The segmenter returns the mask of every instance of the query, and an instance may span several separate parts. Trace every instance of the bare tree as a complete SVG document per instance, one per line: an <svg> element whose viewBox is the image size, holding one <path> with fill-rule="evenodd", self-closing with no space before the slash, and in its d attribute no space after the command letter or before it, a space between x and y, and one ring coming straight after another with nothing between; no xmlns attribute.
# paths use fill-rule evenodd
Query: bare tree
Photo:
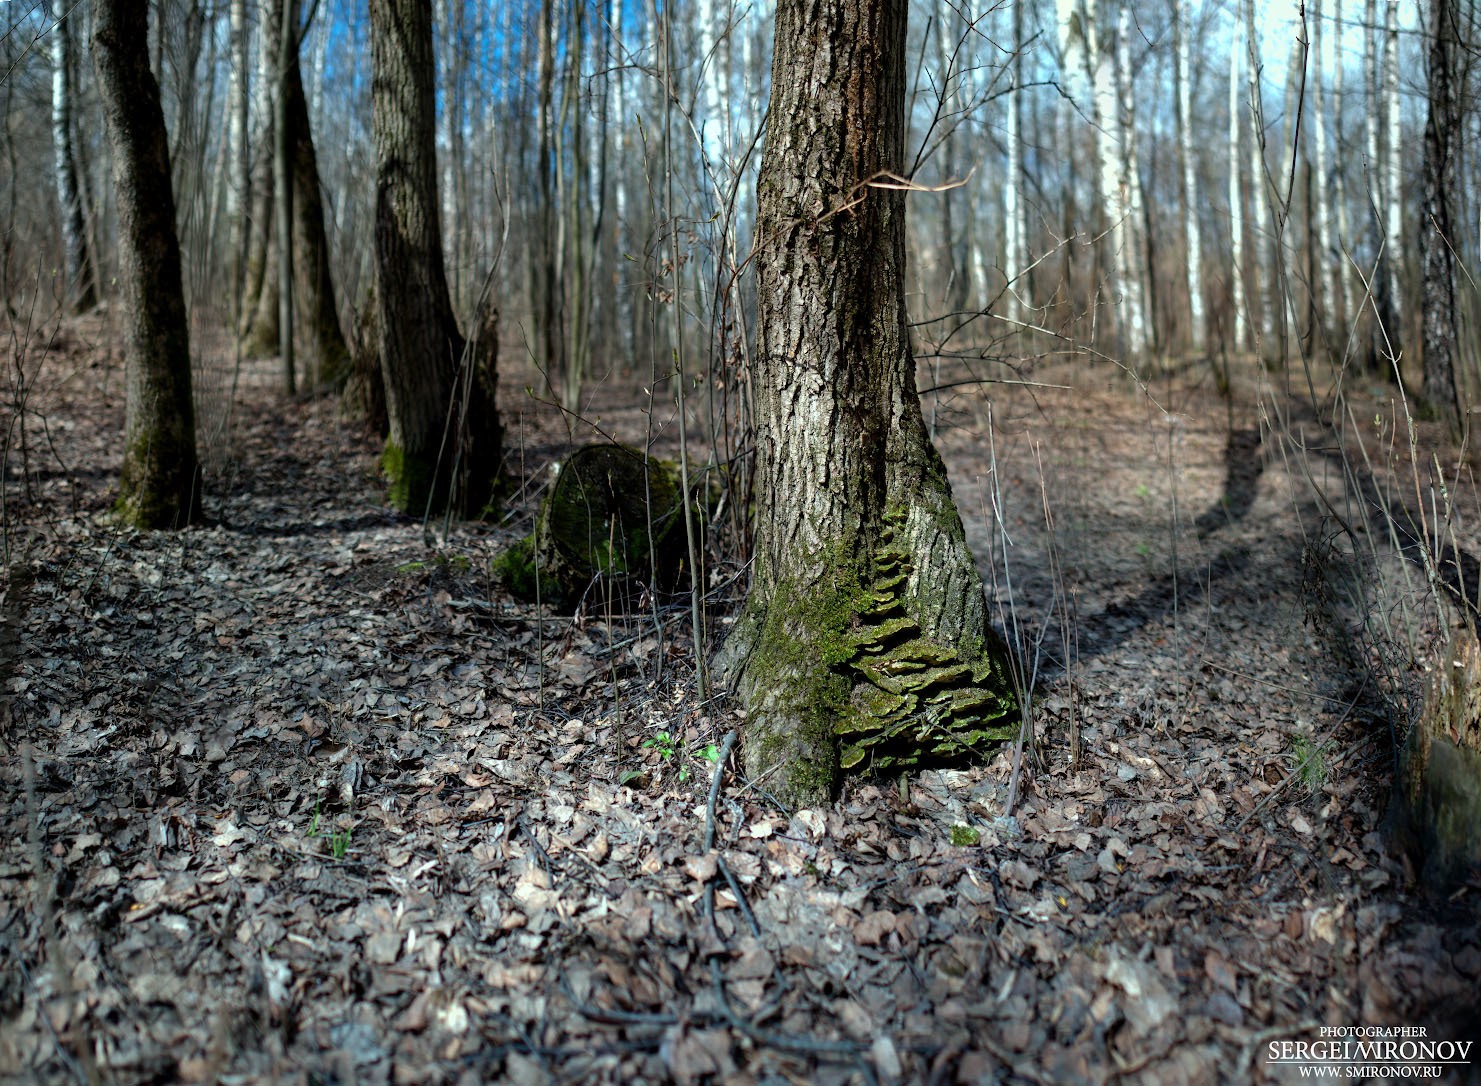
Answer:
<svg viewBox="0 0 1481 1086"><path fill-rule="evenodd" d="M492 305L483 306L471 350L455 323L448 292L442 251L435 149L434 65L430 6L422 0L372 0L370 10L373 80L372 130L376 149L376 325L390 431L382 464L391 482L391 502L401 510L416 513L446 509L477 516L491 499L499 467L501 433L494 399L496 339Z"/></svg>
<svg viewBox="0 0 1481 1086"><path fill-rule="evenodd" d="M97 305L96 274L91 249L89 245L82 187L74 149L73 122L73 104L75 97L74 54L72 17L64 11L58 18L52 35L52 132L57 192L59 201L66 261L65 303L72 312L86 312Z"/></svg>
<svg viewBox="0 0 1481 1086"><path fill-rule="evenodd" d="M1235 26L1231 34L1228 93L1228 201L1231 237L1231 255L1230 268L1232 323L1230 346L1236 351L1246 347L1248 334L1247 293L1245 282L1245 223L1242 179L1245 160L1242 150L1242 131L1245 112L1239 104L1242 72L1240 60L1244 48L1239 31L1239 16L1236 12Z"/></svg>
<svg viewBox="0 0 1481 1086"><path fill-rule="evenodd" d="M1196 351L1201 349L1204 341L1204 306L1202 292L1202 253L1199 219L1200 205L1192 110L1191 40L1191 14L1188 0L1175 0L1174 6L1177 97L1178 105L1178 140L1181 171L1181 193L1186 255L1186 284L1189 300L1189 345Z"/></svg>
<svg viewBox="0 0 1481 1086"><path fill-rule="evenodd" d="M1458 0L1433 0L1428 65L1428 113L1424 131L1423 218L1419 234L1422 272L1423 397L1429 409L1445 422L1452 434L1459 437L1465 409L1458 396L1455 366L1457 359L1457 327L1453 215L1457 174L1456 140L1463 129L1458 64L1460 45L1460 6Z"/></svg>
<svg viewBox="0 0 1481 1086"><path fill-rule="evenodd" d="M119 218L119 258L127 336L125 448L117 511L125 521L141 528L180 528L197 518L201 509L191 386L191 366L167 139L158 86L147 61L148 0L100 0L94 7L93 51L113 160L113 178Z"/></svg>

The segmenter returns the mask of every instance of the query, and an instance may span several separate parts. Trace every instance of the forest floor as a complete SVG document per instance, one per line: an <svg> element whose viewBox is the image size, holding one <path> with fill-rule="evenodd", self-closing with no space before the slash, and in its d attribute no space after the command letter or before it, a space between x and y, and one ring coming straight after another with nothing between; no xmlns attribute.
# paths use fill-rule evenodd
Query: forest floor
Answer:
<svg viewBox="0 0 1481 1086"><path fill-rule="evenodd" d="M29 349L25 447L11 394L3 521L8 574L0 614L0 1079L49 1082L405 1083L554 1082L1296 1082L1301 1067L1271 1061L1271 1042L1319 1040L1323 1027L1406 1026L1437 1040L1480 1041L1481 886L1427 900L1383 833L1401 688L1421 681L1431 641L1387 679L1342 599L1343 565L1311 480L1332 467L1317 433L1296 453L1300 411L1252 369L1222 398L1207 364L1138 385L1118 369L1079 360L933 403L938 436L997 613L1034 671L1038 757L1025 759L1014 796L1012 748L985 766L850 783L827 810L782 811L727 761L711 808L713 757L743 721L725 699L697 700L688 606L670 602L625 619L593 606L574 616L515 602L487 576L488 561L526 526L542 481L571 440L557 418L505 379L510 460L527 484L514 522L437 532L386 511L374 442L326 402L283 402L268 361L243 369L231 414L207 412L206 526L171 535L122 532L105 515L119 465L124 388L115 331L93 318ZM601 387L603 430L672 451L673 422ZM1378 388L1352 415L1383 422L1389 392ZM723 630L729 596L718 590L709 621Z"/></svg>

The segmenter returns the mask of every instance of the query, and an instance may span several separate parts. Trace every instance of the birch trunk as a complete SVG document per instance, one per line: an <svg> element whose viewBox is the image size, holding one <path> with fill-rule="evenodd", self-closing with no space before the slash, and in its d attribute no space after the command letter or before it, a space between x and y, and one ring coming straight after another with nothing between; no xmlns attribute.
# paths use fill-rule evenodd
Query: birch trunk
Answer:
<svg viewBox="0 0 1481 1086"><path fill-rule="evenodd" d="M75 64L71 15L62 14L58 19L53 32L51 121L56 181L65 253L65 280L63 288L63 304L72 313L85 313L97 305L96 274L89 244L83 198L73 141L74 71Z"/></svg>
<svg viewBox="0 0 1481 1086"><path fill-rule="evenodd" d="M1005 246L1005 270L1009 283L1006 315L1010 321L1017 322L1022 320L1026 297L1030 293L1025 270L1028 264L1024 225L1022 130L1023 93L1020 87L1022 76L1022 42L1023 0L1012 0L1014 54L1011 59L1011 83L1006 105L1007 119L1007 177L1004 184Z"/></svg>
<svg viewBox="0 0 1481 1086"><path fill-rule="evenodd" d="M1334 323L1337 313L1336 297L1340 288L1341 262L1340 254L1334 258L1331 242L1331 213L1328 189L1329 162L1326 127L1323 48L1321 0L1312 0L1311 12L1312 42L1312 116L1314 231L1309 245L1314 257L1316 273L1315 284L1317 325L1329 329L1342 327ZM1339 54L1337 68L1341 67Z"/></svg>
<svg viewBox="0 0 1481 1086"><path fill-rule="evenodd" d="M1189 345L1195 352L1203 350L1205 325L1202 279L1202 253L1199 221L1200 197L1198 185L1196 156L1193 138L1191 56L1191 14L1187 0L1177 0L1174 13L1175 22L1178 108L1178 138L1181 172L1181 191L1186 260L1186 281L1189 300Z"/></svg>
<svg viewBox="0 0 1481 1086"><path fill-rule="evenodd" d="M1245 286L1244 201L1241 181L1245 160L1241 144L1242 121L1245 113L1241 106L1242 75L1240 61L1243 45L1238 29L1239 18L1236 14L1236 25L1231 37L1228 92L1229 144L1228 200L1231 240L1231 348L1237 352L1247 345L1248 331L1247 302Z"/></svg>
<svg viewBox="0 0 1481 1086"><path fill-rule="evenodd" d="M1403 229L1403 193L1401 175L1402 134L1399 89L1399 71L1398 0L1388 0L1385 15L1385 43L1383 73L1383 92L1385 119L1383 152L1384 200L1382 204L1385 219L1384 264L1383 274L1384 296L1381 311L1384 317L1386 347L1395 366L1402 355L1403 325L1403 292L1405 260Z"/></svg>
<svg viewBox="0 0 1481 1086"><path fill-rule="evenodd" d="M230 287L232 296L232 318L237 328L241 326L246 270L248 229L247 210L250 205L251 179L248 141L250 90L250 31L247 19L247 0L230 0L229 16L231 43L231 60L228 93L228 139L230 150L230 176L226 191L226 212L229 236Z"/></svg>
<svg viewBox="0 0 1481 1086"><path fill-rule="evenodd" d="M1338 166L1333 172L1333 196L1337 244L1336 261L1336 308L1332 315L1332 325L1344 339L1348 331L1349 316L1352 312L1352 244L1346 183L1348 157L1343 138L1345 127L1344 92L1344 63L1342 47L1343 19L1342 0L1334 0L1333 27L1333 105L1335 148Z"/></svg>
<svg viewBox="0 0 1481 1086"><path fill-rule="evenodd" d="M1272 232L1269 202L1270 180L1265 150L1263 99L1260 77L1260 48L1256 25L1254 0L1243 0L1246 24L1248 107L1251 121L1250 184L1255 276L1247 289L1250 299L1259 298L1260 331L1255 348L1264 356L1269 357L1275 342L1276 300L1274 236Z"/></svg>
<svg viewBox="0 0 1481 1086"><path fill-rule="evenodd" d="M1151 296L1149 252L1146 243L1146 216L1137 149L1134 83L1130 57L1131 13L1129 4L1123 0L1118 17L1116 72L1120 121L1120 187L1125 196L1126 229L1120 252L1129 331L1128 351L1132 357L1140 357L1155 338L1150 302Z"/></svg>

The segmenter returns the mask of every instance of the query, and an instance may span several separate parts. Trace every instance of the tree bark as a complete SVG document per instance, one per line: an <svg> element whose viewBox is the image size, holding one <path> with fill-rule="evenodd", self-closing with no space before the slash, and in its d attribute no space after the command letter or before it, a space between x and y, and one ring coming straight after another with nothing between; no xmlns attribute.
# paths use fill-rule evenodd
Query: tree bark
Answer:
<svg viewBox="0 0 1481 1086"><path fill-rule="evenodd" d="M278 348L283 378L283 392L290 397L296 394L296 368L294 336L293 211L293 180L290 168L290 135L287 115L289 69L296 68L298 5L295 0L282 0L279 16L274 127L273 168L275 195L275 226L278 239Z"/></svg>
<svg viewBox="0 0 1481 1086"><path fill-rule="evenodd" d="M254 106L257 117L252 154L250 215L241 334L245 351L254 354L271 355L279 346L279 313L277 273L275 269L277 240L273 222L275 205L272 146L275 136L275 96L271 88L277 87L277 61L280 25L280 0L259 0L259 34Z"/></svg>
<svg viewBox="0 0 1481 1086"><path fill-rule="evenodd" d="M1313 157L1314 235L1308 247L1313 257L1316 280L1313 284L1316 300L1315 322L1318 329L1341 329L1343 325L1332 323L1337 316L1336 294L1345 257L1339 252L1334 257L1331 242L1331 212L1327 186L1329 166L1323 73L1322 38L1323 17L1320 0L1313 0L1311 12L1312 39L1312 107ZM1326 333L1317 341L1325 346Z"/></svg>
<svg viewBox="0 0 1481 1086"><path fill-rule="evenodd" d="M322 191L300 63L301 44L295 38L285 81L285 115L287 120L289 169L292 190L294 282L297 320L309 354L306 378L310 386L319 388L342 383L348 376L350 355L340 323L329 258L329 245L324 223Z"/></svg>
<svg viewBox="0 0 1481 1086"><path fill-rule="evenodd" d="M1015 702L1006 647L988 625L983 592L940 458L928 437L917 393L906 317L904 192L872 184L903 169L906 0L781 0L777 7L771 105L758 190L758 350L756 380L757 481L755 561L746 606L717 663L750 708L745 758L751 776L790 805L825 802L849 764L900 765L917 755L969 750L1004 734Z"/></svg>
<svg viewBox="0 0 1481 1086"><path fill-rule="evenodd" d="M73 34L70 17L64 14L58 19L54 32L52 94L52 132L58 197L61 209L66 271L64 303L72 313L88 312L97 305L96 276L92 254L88 244L85 211L72 137L72 117L75 94L73 74Z"/></svg>
<svg viewBox="0 0 1481 1086"><path fill-rule="evenodd" d="M1384 201L1380 206L1384 213L1384 254L1378 293L1379 310L1383 318L1383 350L1387 370L1393 373L1402 355L1403 325L1404 242L1403 237L1403 194L1401 176L1402 137L1399 86L1399 41L1397 15L1398 0L1388 0L1385 12L1385 45L1382 77L1385 120L1383 145Z"/></svg>
<svg viewBox="0 0 1481 1086"><path fill-rule="evenodd" d="M1239 30L1239 18L1236 12L1235 26L1231 34L1228 99L1229 136L1228 141L1228 204L1231 238L1230 280L1231 284L1231 329L1228 347L1237 352L1245 348L1248 332L1248 305L1245 282L1244 201L1241 179L1245 160L1241 152L1243 111L1240 107L1241 66L1240 59L1243 46Z"/></svg>
<svg viewBox="0 0 1481 1086"><path fill-rule="evenodd" d="M247 20L247 0L230 0L229 13L231 44L231 67L228 93L230 164L226 214L230 233L230 285L232 293L232 318L238 330L242 326L248 239L247 210L250 206L251 180L251 163L248 144L250 91L249 46L250 35Z"/></svg>
<svg viewBox="0 0 1481 1086"><path fill-rule="evenodd" d="M119 259L127 337L126 386L126 436L117 512L127 522L141 528L180 528L199 517L200 482L195 439L188 335L166 132L157 83L148 66L147 0L99 0L94 9L93 50L112 154L119 227Z"/></svg>
<svg viewBox="0 0 1481 1086"><path fill-rule="evenodd" d="M1192 15L1188 0L1177 0L1174 10L1176 42L1175 54L1177 67L1178 129L1182 206L1186 253L1186 284L1189 300L1189 319L1188 342L1193 351L1201 351L1204 343L1205 325L1202 279L1202 252L1199 222L1201 203L1198 184L1195 145L1193 136L1191 55Z"/></svg>
<svg viewBox="0 0 1481 1086"><path fill-rule="evenodd" d="M434 65L430 6L422 0L371 0L370 11L373 78L372 127L376 153L376 213L375 232L377 327L390 430L383 464L391 483L391 504L416 515L447 509L470 516L480 513L491 499L499 465L501 435L495 404L496 323L493 308L485 305L473 348L469 350L452 314L442 254L435 149Z"/></svg>
<svg viewBox="0 0 1481 1086"><path fill-rule="evenodd" d="M1458 396L1455 374L1457 331L1454 257L1452 247L1457 240L1450 211L1456 192L1457 165L1453 140L1463 124L1457 75L1460 12L1457 0L1434 0L1433 33L1429 43L1428 114L1424 131L1424 167L1423 218L1420 234L1422 276L1423 396L1427 407L1446 424L1453 436L1459 437L1464 410Z"/></svg>

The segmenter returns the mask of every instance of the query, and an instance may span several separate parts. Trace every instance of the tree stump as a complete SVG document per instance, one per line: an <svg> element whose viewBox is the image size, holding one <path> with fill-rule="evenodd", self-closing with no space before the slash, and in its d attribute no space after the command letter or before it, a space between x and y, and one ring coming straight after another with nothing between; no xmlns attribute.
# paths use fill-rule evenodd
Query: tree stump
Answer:
<svg viewBox="0 0 1481 1086"><path fill-rule="evenodd" d="M673 472L661 462L625 445L601 444L581 447L563 463L537 514L534 532L495 560L495 572L516 597L572 607L595 592L594 600L618 610L629 610L647 584L671 590L684 576L683 494Z"/></svg>
<svg viewBox="0 0 1481 1086"><path fill-rule="evenodd" d="M1391 815L1395 842L1410 855L1423 886L1435 894L1444 895L1481 868L1481 647L1473 630L1463 628L1456 630L1427 691L1419 720L1415 723L1401 753Z"/></svg>

